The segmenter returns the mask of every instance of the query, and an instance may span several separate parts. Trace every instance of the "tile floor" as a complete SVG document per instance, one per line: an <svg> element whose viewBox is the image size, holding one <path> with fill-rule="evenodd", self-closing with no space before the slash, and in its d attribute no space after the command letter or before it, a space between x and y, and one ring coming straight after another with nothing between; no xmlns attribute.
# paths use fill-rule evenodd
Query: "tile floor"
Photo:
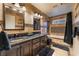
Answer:
<svg viewBox="0 0 79 59"><path fill-rule="evenodd" d="M52 56L68 56L68 51L66 51L56 47L51 47L55 50Z"/></svg>
<svg viewBox="0 0 79 59"><path fill-rule="evenodd" d="M53 54L51 55L54 56L68 56L69 55L69 51L67 51L63 49L56 47L52 45L51 48L55 50ZM58 44L65 45L67 47L68 46L69 47L65 42L64 44L63 40L54 39L51 41L57 43ZM52 43L52 44L53 44L54 43Z"/></svg>

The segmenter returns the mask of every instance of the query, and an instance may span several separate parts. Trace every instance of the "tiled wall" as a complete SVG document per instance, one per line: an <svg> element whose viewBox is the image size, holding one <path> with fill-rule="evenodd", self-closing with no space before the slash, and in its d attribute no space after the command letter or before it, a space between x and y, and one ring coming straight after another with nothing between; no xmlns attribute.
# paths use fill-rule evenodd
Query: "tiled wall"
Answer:
<svg viewBox="0 0 79 59"><path fill-rule="evenodd" d="M51 30L51 32L57 33L61 33L65 32L65 28L60 28L62 27L58 28L60 27L56 28L58 27L52 27Z"/></svg>
<svg viewBox="0 0 79 59"><path fill-rule="evenodd" d="M65 14L63 15L62 15L54 17L51 18L50 30L50 34L57 35L64 35L65 31L66 18L66 14ZM52 24L52 23L55 19L55 24ZM63 23L61 23L62 19L63 21ZM56 23L56 21L57 21L57 22ZM61 22L59 22L59 21L60 21Z"/></svg>

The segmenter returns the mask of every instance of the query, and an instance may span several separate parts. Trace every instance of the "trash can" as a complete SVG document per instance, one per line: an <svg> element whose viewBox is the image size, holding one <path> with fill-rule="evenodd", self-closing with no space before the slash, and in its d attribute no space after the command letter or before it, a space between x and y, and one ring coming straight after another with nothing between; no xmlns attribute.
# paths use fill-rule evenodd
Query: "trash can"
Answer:
<svg viewBox="0 0 79 59"><path fill-rule="evenodd" d="M47 38L47 46L51 48L52 40L51 38Z"/></svg>

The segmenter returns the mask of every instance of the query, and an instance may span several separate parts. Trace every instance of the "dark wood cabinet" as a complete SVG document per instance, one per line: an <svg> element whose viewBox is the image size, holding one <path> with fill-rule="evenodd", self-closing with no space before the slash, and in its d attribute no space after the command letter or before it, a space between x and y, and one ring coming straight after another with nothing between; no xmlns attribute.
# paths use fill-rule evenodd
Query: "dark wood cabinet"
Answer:
<svg viewBox="0 0 79 59"><path fill-rule="evenodd" d="M40 47L40 42L36 43L33 45L33 55L37 55L38 51L39 53Z"/></svg>
<svg viewBox="0 0 79 59"><path fill-rule="evenodd" d="M28 56L32 55L31 48L32 50L32 42L30 40L29 42L23 43L21 46L21 56Z"/></svg>
<svg viewBox="0 0 79 59"><path fill-rule="evenodd" d="M40 39L41 41L40 45L41 43L41 49L45 47L47 45L47 41L46 36L42 36Z"/></svg>
<svg viewBox="0 0 79 59"><path fill-rule="evenodd" d="M40 38L37 38L33 40L33 55L37 55L38 51L39 53L40 47Z"/></svg>
<svg viewBox="0 0 79 59"><path fill-rule="evenodd" d="M6 54L5 55L6 51L0 51L0 56L5 56Z"/></svg>
<svg viewBox="0 0 79 59"><path fill-rule="evenodd" d="M16 46L10 49L11 50L6 50L6 54L5 52L6 56L20 56L20 46Z"/></svg>
<svg viewBox="0 0 79 59"><path fill-rule="evenodd" d="M46 36L40 36L42 37L38 37L28 41L20 43L20 44L14 46L9 50L0 51L0 56L33 56L37 55L40 51L41 49L42 51L42 48L46 46L46 42L47 40Z"/></svg>

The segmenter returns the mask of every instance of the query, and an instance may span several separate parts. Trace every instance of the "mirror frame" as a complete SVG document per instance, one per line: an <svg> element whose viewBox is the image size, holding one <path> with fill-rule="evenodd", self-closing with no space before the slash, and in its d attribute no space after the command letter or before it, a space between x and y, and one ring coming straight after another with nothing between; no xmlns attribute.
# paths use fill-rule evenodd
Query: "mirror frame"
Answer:
<svg viewBox="0 0 79 59"><path fill-rule="evenodd" d="M3 30L24 30L25 28L24 17L23 20L23 28L21 29L6 29L5 26L5 4L3 2Z"/></svg>

